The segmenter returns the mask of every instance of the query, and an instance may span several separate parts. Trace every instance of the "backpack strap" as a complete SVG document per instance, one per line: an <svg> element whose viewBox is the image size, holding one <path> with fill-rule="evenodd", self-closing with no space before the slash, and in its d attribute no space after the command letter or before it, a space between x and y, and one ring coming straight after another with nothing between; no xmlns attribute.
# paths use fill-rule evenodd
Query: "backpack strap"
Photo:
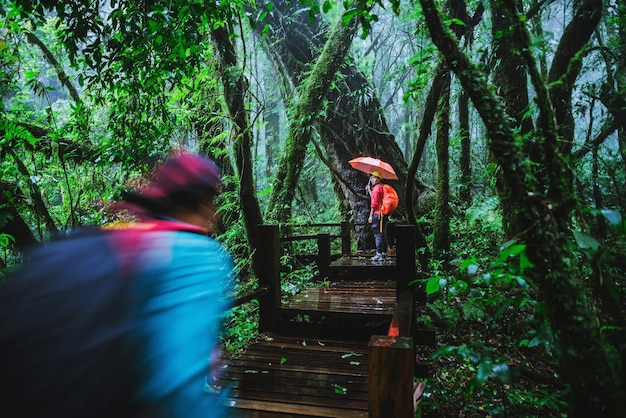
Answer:
<svg viewBox="0 0 626 418"><path fill-rule="evenodd" d="M177 231L191 232L204 235L208 235L211 232L206 228L179 221L152 219L150 220L135 222L122 222L104 225L101 229L108 230L121 230L137 232Z"/></svg>

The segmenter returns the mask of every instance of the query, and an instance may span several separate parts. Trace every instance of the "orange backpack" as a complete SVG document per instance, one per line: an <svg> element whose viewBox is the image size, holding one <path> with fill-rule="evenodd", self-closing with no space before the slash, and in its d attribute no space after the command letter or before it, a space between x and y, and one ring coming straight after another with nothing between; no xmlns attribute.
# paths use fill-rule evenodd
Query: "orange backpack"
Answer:
<svg viewBox="0 0 626 418"><path fill-rule="evenodd" d="M397 193L393 187L387 184L382 184L384 193L383 196L382 211L383 215L388 215L393 213L397 209L399 201L399 198Z"/></svg>

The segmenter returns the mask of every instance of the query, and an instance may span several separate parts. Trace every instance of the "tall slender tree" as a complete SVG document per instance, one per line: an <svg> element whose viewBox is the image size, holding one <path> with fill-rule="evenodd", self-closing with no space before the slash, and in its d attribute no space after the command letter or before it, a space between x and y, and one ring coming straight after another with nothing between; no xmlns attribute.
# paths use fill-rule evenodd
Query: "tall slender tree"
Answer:
<svg viewBox="0 0 626 418"><path fill-rule="evenodd" d="M445 72L443 82L442 80L443 87L438 101L437 112L436 142L437 166L437 192L433 228L434 232L433 249L438 258L445 259L449 258L450 240L450 186L449 167L450 163L449 159L450 153L450 91L451 77L449 72Z"/></svg>
<svg viewBox="0 0 626 418"><path fill-rule="evenodd" d="M238 189L239 202L243 215L250 252L253 253L258 244L257 239L257 225L262 224L262 217L260 207L257 199L253 168L252 149L253 140L246 99L249 84L243 73L243 69L238 64L238 56L234 45L231 40L232 26L229 24L213 29L212 36L219 52L222 66L221 75L228 111L234 127L233 134L233 146L238 177Z"/></svg>

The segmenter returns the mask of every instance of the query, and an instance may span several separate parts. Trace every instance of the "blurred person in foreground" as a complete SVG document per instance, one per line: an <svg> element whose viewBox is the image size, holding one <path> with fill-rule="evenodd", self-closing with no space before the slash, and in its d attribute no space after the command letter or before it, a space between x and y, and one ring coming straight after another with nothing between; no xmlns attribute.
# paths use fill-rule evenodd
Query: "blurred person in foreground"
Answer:
<svg viewBox="0 0 626 418"><path fill-rule="evenodd" d="M204 389L210 385L211 354L217 343L217 329L228 302L225 298L225 288L232 275L233 260L209 234L207 227L217 213L214 201L220 187L220 171L210 159L194 154L180 154L163 163L149 186L141 191L130 193L120 207L132 213L137 221L112 228L86 229L36 250L0 290L0 416L8 418L31 417L93 418L98 417L224 417L219 396Z"/></svg>

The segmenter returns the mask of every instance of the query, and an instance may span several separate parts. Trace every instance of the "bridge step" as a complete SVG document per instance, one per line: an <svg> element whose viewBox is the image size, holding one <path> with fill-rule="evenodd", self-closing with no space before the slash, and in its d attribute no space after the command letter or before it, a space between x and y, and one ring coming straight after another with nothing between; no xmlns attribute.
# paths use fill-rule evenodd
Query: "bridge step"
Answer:
<svg viewBox="0 0 626 418"><path fill-rule="evenodd" d="M219 383L227 395L226 404L232 412L229 416L240 418L263 417L338 417L355 418L368 416L367 367L367 344L330 340L294 338L269 335L248 348L243 357L231 360L220 376Z"/></svg>
<svg viewBox="0 0 626 418"><path fill-rule="evenodd" d="M391 281L364 281L342 280L342 281L322 283L320 287L313 287L304 290L283 300L280 307L277 311L278 329L283 335L298 336L306 336L319 338L352 339L367 342L372 334L386 334L396 306L396 296L395 283Z"/></svg>

